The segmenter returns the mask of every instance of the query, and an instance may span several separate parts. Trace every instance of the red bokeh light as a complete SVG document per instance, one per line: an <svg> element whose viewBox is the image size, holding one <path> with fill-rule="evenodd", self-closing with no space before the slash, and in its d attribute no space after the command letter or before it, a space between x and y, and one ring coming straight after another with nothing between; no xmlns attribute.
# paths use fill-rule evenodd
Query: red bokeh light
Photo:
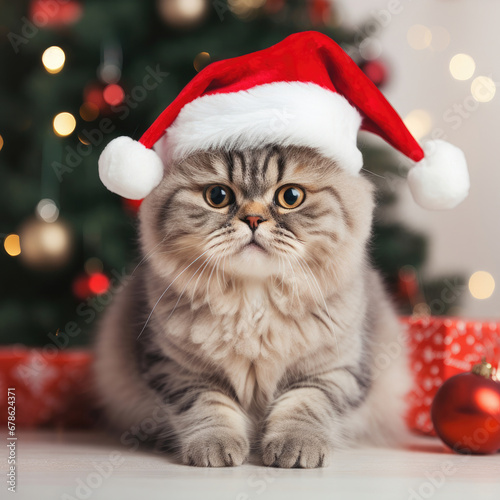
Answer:
<svg viewBox="0 0 500 500"><path fill-rule="evenodd" d="M120 105L118 104L122 103L125 96L123 89L117 84L111 84L106 86L103 92L103 97L105 102L112 106Z"/></svg>
<svg viewBox="0 0 500 500"><path fill-rule="evenodd" d="M99 273L94 273L89 277L88 284L89 289L92 294L100 294L105 293L109 289L110 281L108 277L105 274L97 272Z"/></svg>

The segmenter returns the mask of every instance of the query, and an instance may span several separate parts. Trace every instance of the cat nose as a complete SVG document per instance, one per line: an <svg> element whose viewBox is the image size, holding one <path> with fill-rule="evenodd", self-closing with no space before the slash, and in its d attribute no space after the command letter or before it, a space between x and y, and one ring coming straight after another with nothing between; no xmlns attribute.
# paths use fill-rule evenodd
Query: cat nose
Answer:
<svg viewBox="0 0 500 500"><path fill-rule="evenodd" d="M259 215L247 215L249 216L245 216L242 220L246 223L248 224L252 231L255 231L260 223L265 221L265 219Z"/></svg>

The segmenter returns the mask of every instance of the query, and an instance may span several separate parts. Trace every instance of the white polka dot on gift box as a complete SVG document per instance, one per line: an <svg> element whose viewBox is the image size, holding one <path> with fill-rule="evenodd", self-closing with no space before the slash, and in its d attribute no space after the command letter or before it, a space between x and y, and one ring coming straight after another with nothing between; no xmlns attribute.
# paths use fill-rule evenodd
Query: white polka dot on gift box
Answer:
<svg viewBox="0 0 500 500"><path fill-rule="evenodd" d="M468 345L472 345L474 344L476 339L475 338L474 336L470 335L469 334L466 338L466 342Z"/></svg>
<svg viewBox="0 0 500 500"><path fill-rule="evenodd" d="M442 334L438 333L434 335L433 339L433 343L436 345L442 345L443 341L443 337Z"/></svg>

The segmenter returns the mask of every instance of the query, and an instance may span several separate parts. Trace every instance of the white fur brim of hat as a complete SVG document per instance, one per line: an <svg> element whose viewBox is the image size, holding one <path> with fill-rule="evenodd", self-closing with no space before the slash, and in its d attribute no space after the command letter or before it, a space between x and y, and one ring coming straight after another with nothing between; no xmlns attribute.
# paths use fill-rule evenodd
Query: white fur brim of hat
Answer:
<svg viewBox="0 0 500 500"><path fill-rule="evenodd" d="M353 175L358 175L363 163L361 152L357 148L357 135L362 120L358 111L342 96L312 83L292 82L278 82L254 87L246 91L202 96L185 105L175 120L154 146L154 151L129 138L121 137L110 142L99 159L99 172L102 181L109 190L130 199L142 199L161 182L164 166L200 150L258 148L268 144L304 146L314 148ZM469 179L465 157L459 149L443 141L432 141L424 147L425 157L410 170L409 178L410 188L415 200L423 207L431 209L453 208L468 195Z"/></svg>

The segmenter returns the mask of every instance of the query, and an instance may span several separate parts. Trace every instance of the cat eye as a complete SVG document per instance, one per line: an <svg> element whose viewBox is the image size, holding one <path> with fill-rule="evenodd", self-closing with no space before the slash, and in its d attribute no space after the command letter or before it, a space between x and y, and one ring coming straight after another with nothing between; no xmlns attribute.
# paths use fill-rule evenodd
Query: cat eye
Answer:
<svg viewBox="0 0 500 500"><path fill-rule="evenodd" d="M204 191L204 196L205 200L211 207L216 208L223 208L230 204L234 202L234 194L231 189L224 185L214 184L206 187Z"/></svg>
<svg viewBox="0 0 500 500"><path fill-rule="evenodd" d="M296 208L304 202L305 196L305 191L300 187L293 185L285 185L280 188L276 191L275 198L275 203L284 208L288 209L292 209Z"/></svg>

